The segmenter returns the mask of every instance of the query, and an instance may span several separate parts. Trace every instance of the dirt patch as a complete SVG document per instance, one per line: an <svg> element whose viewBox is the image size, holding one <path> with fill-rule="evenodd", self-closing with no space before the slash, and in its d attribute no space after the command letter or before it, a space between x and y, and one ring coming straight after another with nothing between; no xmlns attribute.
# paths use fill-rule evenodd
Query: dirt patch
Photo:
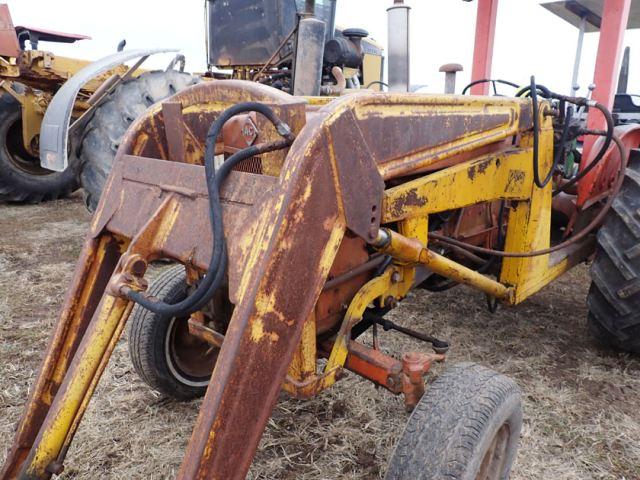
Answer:
<svg viewBox="0 0 640 480"><path fill-rule="evenodd" d="M462 287L441 294L413 293L390 317L396 322L436 335L453 343L449 363L472 360L514 377L523 390L525 416L522 443L512 479L640 479L640 410L636 406L640 392L639 359L605 350L593 343L586 330L584 301L589 282L587 269L581 266L521 305L488 313L483 295ZM89 218L79 197L38 206L0 205L0 438L0 446L9 445L79 253ZM268 425L250 473L250 479L366 479L383 477L389 456L406 420L402 400L352 374L312 401L296 401L283 394ZM119 343L68 456L64 478L173 478L176 474L201 402L177 403L150 391L134 374L126 349L126 338ZM382 335L382 347L389 352L426 348L391 331ZM0 463L6 453L0 449Z"/></svg>

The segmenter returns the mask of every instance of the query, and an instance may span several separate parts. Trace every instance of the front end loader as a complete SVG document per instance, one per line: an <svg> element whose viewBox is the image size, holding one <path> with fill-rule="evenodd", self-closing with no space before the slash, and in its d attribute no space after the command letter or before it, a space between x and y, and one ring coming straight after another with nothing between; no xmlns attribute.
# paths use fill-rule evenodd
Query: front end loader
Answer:
<svg viewBox="0 0 640 480"><path fill-rule="evenodd" d="M201 82L150 108L127 129L95 215L53 335L0 478L44 479L63 472L67 452L110 356L131 316L134 366L153 387L180 398L205 394L178 476L184 479L244 479L281 389L301 399L315 397L351 371L402 397L411 414L385 474L390 479L507 479L516 454L523 417L518 387L510 378L469 362L451 367L427 386L424 379L434 363L445 361L449 344L431 335L394 324L384 317L414 289L442 290L462 283L486 294L491 304L517 305L574 266L596 256L596 272L589 302L592 317L607 320L608 332L630 340L621 347L638 351L634 306L640 297L637 282L638 181L640 129L614 127L609 111L595 101L558 95L533 81L514 98L359 91L336 97L300 97L257 82L234 80ZM397 330L431 345L430 349L387 354L380 348L379 327ZM581 171L569 164L571 145L582 135L601 137L592 159L582 159ZM590 130L573 120L573 108L598 109L607 120L607 130ZM134 343L142 340L165 354L164 364L153 366ZM146 270L159 259L174 265L150 284ZM306 73L301 88L317 88L320 71ZM605 265L620 273L600 275Z"/></svg>
<svg viewBox="0 0 640 480"><path fill-rule="evenodd" d="M367 93L347 95L319 106L257 83L231 80L198 84L171 98L182 135L176 136L166 128L167 104L154 107L129 129L95 216L43 366L1 478L46 478L61 471L64 457L99 378L136 302L163 316L182 318L190 334L216 349L215 365L179 478L242 478L246 473L280 389L304 399L332 386L347 368L402 396L408 408L420 412L410 418L429 420L428 408L443 408L444 399L424 395L423 377L433 363L445 359L441 344L435 353L407 352L396 359L358 341L358 336L378 321L413 289L443 279L468 284L506 304L517 304L593 253L595 239L589 234L552 253L552 184L539 189L534 182L533 144L537 135L538 167L547 172L553 163L554 131L549 103L540 103L537 134L530 99ZM508 469L513 458L520 413L516 387L495 373L456 370L456 377L482 376L487 382L456 393L473 392L474 398L450 407L459 408L487 394L496 396L496 407L488 419L503 418L477 442L487 448L470 456L464 468ZM172 306L145 294L147 265L159 258L183 264L188 296ZM409 473L422 462L448 469L445 456L460 454L454 449L434 458L413 455L446 431L432 432L428 437L410 437L408 452L400 445L390 472L399 472L394 478L415 478ZM470 253L461 254L455 243L496 246L501 235L508 255L494 270L498 281L478 271ZM227 140L239 136L252 115L258 135L253 145L231 153L216 172L214 157L224 155ZM435 391L448 396L461 382L446 383ZM456 421L467 422L472 412L460 411ZM495 202L509 204L500 216ZM610 149L610 161L625 162ZM428 422L407 430L428 429ZM327 358L321 369L316 360Z"/></svg>

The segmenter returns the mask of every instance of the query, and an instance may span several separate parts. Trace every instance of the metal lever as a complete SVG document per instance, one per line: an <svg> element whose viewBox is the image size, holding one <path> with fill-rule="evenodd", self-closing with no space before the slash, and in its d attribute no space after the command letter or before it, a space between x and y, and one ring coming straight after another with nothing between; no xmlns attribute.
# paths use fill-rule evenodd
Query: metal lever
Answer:
<svg viewBox="0 0 640 480"><path fill-rule="evenodd" d="M366 319L373 323L381 325L385 331L394 330L409 336L431 344L435 353L444 354L448 351L450 346L448 342L440 340L435 337L401 326L383 317L373 314L368 314Z"/></svg>

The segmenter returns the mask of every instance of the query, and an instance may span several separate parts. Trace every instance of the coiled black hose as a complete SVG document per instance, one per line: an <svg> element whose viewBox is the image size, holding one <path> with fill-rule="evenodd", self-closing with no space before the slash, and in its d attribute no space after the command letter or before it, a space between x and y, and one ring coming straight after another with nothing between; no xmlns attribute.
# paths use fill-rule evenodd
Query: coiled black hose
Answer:
<svg viewBox="0 0 640 480"><path fill-rule="evenodd" d="M551 180L561 157L558 157L558 152L554 159L554 163L544 180L540 180L538 157L539 143L539 128L538 91L543 96L547 98L553 98L580 106L589 106L598 109L603 115L607 124L607 128L606 132L598 132L584 131L583 133L589 135L595 134L605 136L605 142L593 160L581 171L577 175L561 186L554 190L553 197L573 186L588 174L602 159L609 148L613 140L614 130L614 121L612 116L608 109L603 105L597 102L590 102L588 99L569 97L552 92L547 88L541 85L537 85L534 76L532 76L530 85L525 87L516 94L516 97L521 97L528 93L531 97L532 101L533 129L534 131L533 142L533 157L534 183L540 188L544 188ZM565 130L568 134L568 125L570 118L565 118L565 124L563 130L564 139L561 144L562 146L566 140Z"/></svg>
<svg viewBox="0 0 640 480"><path fill-rule="evenodd" d="M206 138L205 153L205 170L209 200L209 214L213 237L213 243L211 259L205 275L192 294L183 300L175 304L168 304L141 292L130 290L126 292L126 296L143 307L157 314L169 317L176 316L185 316L199 310L206 305L220 285L224 278L227 263L226 244L224 238L222 211L219 192L226 178L235 165L250 157L271 151L284 148L292 144L295 138L289 126L280 120L269 106L256 102L245 102L233 106L224 111L211 125ZM214 165L215 149L216 141L225 123L237 114L256 112L266 117L275 127L284 140L252 146L235 153L223 163L217 172Z"/></svg>
<svg viewBox="0 0 640 480"><path fill-rule="evenodd" d="M541 189L546 187L552 179L559 163L562 157L563 148L568 132L572 115L572 109L570 106L565 119L560 144L561 146L556 153L553 163L543 180L540 179L539 164L539 115L538 92L539 87L536 84L534 76L532 76L529 90L532 101L533 128L534 132L533 139L533 165L534 183ZM544 86L542 92L550 93Z"/></svg>
<svg viewBox="0 0 640 480"><path fill-rule="evenodd" d="M609 148L613 140L615 123L609 110L602 104L596 102L591 105L602 113L607 123L607 128L604 143L595 158L583 169L574 177L564 184L559 187L553 192L553 197L564 191L574 185L587 175L602 159ZM586 131L585 134L594 134L594 133Z"/></svg>
<svg viewBox="0 0 640 480"><path fill-rule="evenodd" d="M540 180L539 165L539 109L537 93L537 89L534 76L531 76L530 92L532 103L533 138L533 165L534 183L541 189L545 187L552 178L554 170L551 168L544 180Z"/></svg>

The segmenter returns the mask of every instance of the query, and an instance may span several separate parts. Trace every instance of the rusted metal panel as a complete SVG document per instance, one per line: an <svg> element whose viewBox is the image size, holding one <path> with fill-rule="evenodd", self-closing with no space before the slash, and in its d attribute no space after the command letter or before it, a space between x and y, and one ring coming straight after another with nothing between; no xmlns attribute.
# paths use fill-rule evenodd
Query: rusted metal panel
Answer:
<svg viewBox="0 0 640 480"><path fill-rule="evenodd" d="M178 478L209 478L240 479L246 475L262 432L275 402L287 368L300 339L304 322L312 311L340 243L345 226L340 214L334 171L324 163L316 161L326 146L322 135L305 135L306 129L291 148L278 190L272 194L276 208L263 213L249 261L246 266L241 289L242 302L237 306L230 324Z"/></svg>
<svg viewBox="0 0 640 480"><path fill-rule="evenodd" d="M115 167L111 179L112 184L105 195L105 204L109 211L104 210L102 221L94 225L94 235L106 229L126 238L133 238L144 226L168 195L175 194L180 204L180 215L174 226L175 232L189 232L188 235L170 235L166 237L158 256L175 259L204 271L210 262L212 236L209 221L209 204L204 172L204 167L132 156L124 156ZM262 199L269 195L278 180L273 177L232 171L221 191L225 229L229 258L229 289L232 302L237 302L236 293L244 267L247 248L251 243L251 229L261 210Z"/></svg>
<svg viewBox="0 0 640 480"><path fill-rule="evenodd" d="M316 328L319 333L323 333L334 327L342 318L350 301L363 284L371 277L375 266L369 267L365 270L357 270L369 260L369 254L365 244L360 238L345 236L340 246L326 282L315 306ZM351 272L355 272L350 278L340 279Z"/></svg>
<svg viewBox="0 0 640 480"><path fill-rule="evenodd" d="M385 180L421 172L436 162L501 141L531 127L530 104L529 100L465 97L445 95L389 94L364 94L345 96L324 107L320 111L337 110L339 105L343 108L353 110L358 128L361 132L370 151L375 152L376 160L381 174Z"/></svg>
<svg viewBox="0 0 640 480"><path fill-rule="evenodd" d="M343 189L342 194L344 198L343 206L348 228L362 238L368 240L374 239L378 232L381 216L381 201L384 188L384 183L376 167L377 151L375 157L357 122L352 111L348 111L335 119L330 126L328 139L337 169L339 182L343 185L350 185L354 187Z"/></svg>
<svg viewBox="0 0 640 480"><path fill-rule="evenodd" d="M185 146L187 163L203 164L204 156L204 143L209 127L218 114L230 106L248 100L269 104L279 117L289 125L294 133L299 132L306 122L305 101L275 89L253 82L235 80L213 81L200 83L175 94L170 101L181 104L185 131ZM166 135L160 106L154 106L147 113L136 120L123 138L119 152L152 158L168 159L168 151L165 141ZM277 133L272 130L264 131L258 122L258 129L262 132L261 141L267 142L278 139Z"/></svg>
<svg viewBox="0 0 640 480"><path fill-rule="evenodd" d="M185 163L186 158L185 153L185 132L184 123L182 117L182 106L179 102L167 101L162 103L162 113L166 136L166 140L168 147L169 159L173 161Z"/></svg>

